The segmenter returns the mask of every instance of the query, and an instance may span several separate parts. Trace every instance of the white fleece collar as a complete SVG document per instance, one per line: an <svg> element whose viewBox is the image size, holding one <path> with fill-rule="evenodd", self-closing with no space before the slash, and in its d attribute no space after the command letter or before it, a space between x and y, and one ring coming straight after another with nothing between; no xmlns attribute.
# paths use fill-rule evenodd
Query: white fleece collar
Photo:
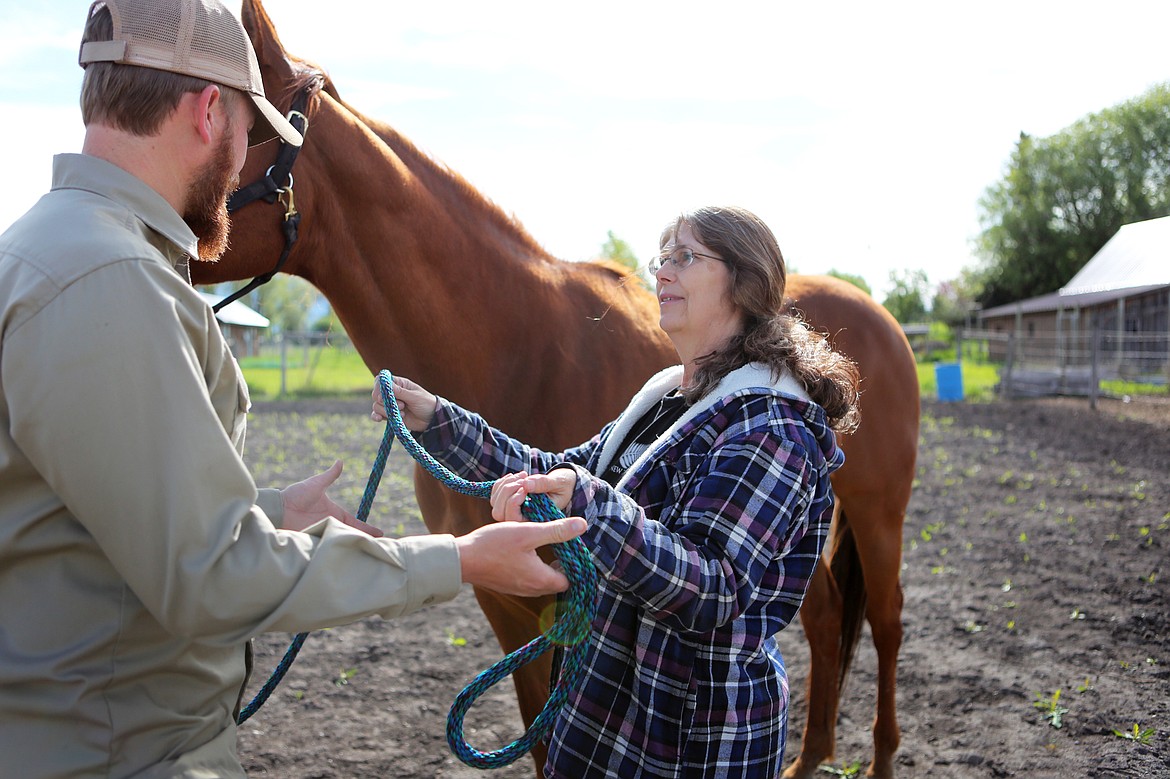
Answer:
<svg viewBox="0 0 1170 779"><path fill-rule="evenodd" d="M770 369L758 362L734 370L723 378L714 390L686 409L682 415L670 428L657 438L625 473L617 485L618 492L622 490L632 473L636 472L646 459L654 455L679 428L726 396L748 389L763 388L808 402L812 401L803 386L786 369L777 382L773 380ZM666 394L680 385L684 366L676 365L662 370L650 378L634 397L615 423L601 451L595 473L604 473L609 464L617 454L617 449L624 441L635 423Z"/></svg>

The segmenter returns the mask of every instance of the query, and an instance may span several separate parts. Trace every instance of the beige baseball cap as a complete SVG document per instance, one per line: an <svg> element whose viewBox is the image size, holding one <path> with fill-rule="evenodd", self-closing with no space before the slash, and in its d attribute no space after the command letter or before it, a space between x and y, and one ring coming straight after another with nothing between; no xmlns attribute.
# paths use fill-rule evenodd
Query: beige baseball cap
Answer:
<svg viewBox="0 0 1170 779"><path fill-rule="evenodd" d="M84 42L78 55L81 67L96 62L108 62L146 67L191 76L243 91L251 98L258 111L257 120L249 136L249 144L254 145L277 137L294 146L302 145L302 136L266 98L255 52L239 18L216 0L95 0L89 11L90 17L103 6L109 8L113 24L113 40Z"/></svg>

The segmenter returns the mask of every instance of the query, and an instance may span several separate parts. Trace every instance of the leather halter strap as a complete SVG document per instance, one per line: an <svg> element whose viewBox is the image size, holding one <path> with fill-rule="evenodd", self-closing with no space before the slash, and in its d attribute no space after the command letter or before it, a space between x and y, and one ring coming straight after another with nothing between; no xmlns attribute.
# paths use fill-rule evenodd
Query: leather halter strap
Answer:
<svg viewBox="0 0 1170 779"><path fill-rule="evenodd" d="M279 199L285 208L282 230L285 240L285 245L277 262L272 270L256 277L212 307L215 312L271 280L283 267L297 239L301 216L294 204L292 169L301 148L281 140L276 159L261 178L235 191L228 200L227 209L232 213L257 200L274 203ZM297 93L288 114L289 121L304 137L308 129L307 104L315 86L310 84Z"/></svg>

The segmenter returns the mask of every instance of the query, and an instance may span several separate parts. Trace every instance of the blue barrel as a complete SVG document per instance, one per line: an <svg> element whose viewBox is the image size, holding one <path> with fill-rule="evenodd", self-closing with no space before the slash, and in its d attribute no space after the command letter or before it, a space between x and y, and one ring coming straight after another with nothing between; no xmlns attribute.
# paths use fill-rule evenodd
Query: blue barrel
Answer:
<svg viewBox="0 0 1170 779"><path fill-rule="evenodd" d="M960 363L938 363L935 367L935 373L937 389L937 397L939 401L962 401L964 396L961 367Z"/></svg>

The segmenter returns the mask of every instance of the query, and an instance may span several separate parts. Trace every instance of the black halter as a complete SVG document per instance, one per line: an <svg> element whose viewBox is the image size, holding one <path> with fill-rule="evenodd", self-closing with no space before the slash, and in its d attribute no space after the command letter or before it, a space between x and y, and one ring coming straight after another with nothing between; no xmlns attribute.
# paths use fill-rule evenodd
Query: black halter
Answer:
<svg viewBox="0 0 1170 779"><path fill-rule="evenodd" d="M254 278L247 284L213 306L214 313L272 279L283 267L298 236L298 228L301 217L294 204L292 167L301 148L288 143L282 139L275 162L268 169L263 177L246 186L238 188L228 200L227 207L229 214L256 200L262 199L272 204L279 200L286 207L282 227L285 239L285 246L274 268L270 271ZM308 130L307 103L316 85L310 84L296 94L288 115L288 120L304 137ZM282 186L280 182L288 182Z"/></svg>

